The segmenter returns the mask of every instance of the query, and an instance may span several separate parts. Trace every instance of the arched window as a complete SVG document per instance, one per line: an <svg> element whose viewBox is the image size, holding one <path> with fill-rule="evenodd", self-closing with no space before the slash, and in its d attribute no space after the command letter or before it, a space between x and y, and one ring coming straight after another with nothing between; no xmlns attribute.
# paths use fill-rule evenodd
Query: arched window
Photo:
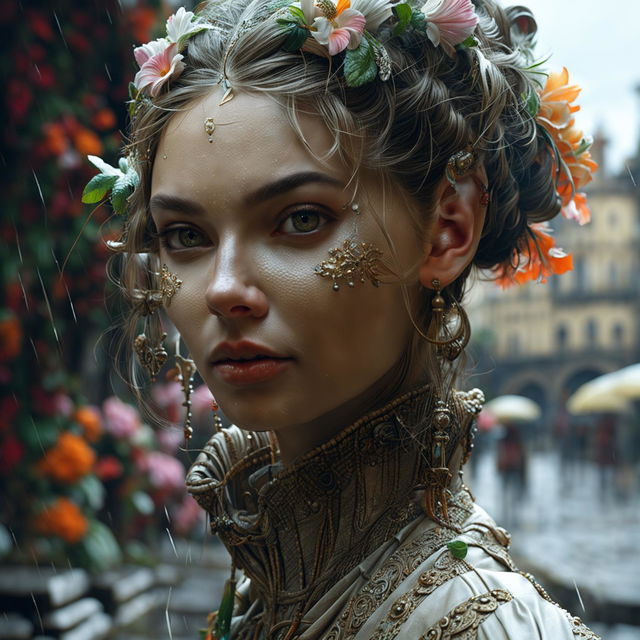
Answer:
<svg viewBox="0 0 640 640"><path fill-rule="evenodd" d="M594 344L597 340L597 335L598 329L596 320L593 318L588 318L586 325L586 336L587 340L590 344Z"/></svg>
<svg viewBox="0 0 640 640"><path fill-rule="evenodd" d="M556 329L556 345L559 350L565 350L568 345L568 331L566 325L559 325Z"/></svg>
<svg viewBox="0 0 640 640"><path fill-rule="evenodd" d="M612 335L614 346L619 347L623 347L624 333L624 327L621 323L616 323L612 329Z"/></svg>

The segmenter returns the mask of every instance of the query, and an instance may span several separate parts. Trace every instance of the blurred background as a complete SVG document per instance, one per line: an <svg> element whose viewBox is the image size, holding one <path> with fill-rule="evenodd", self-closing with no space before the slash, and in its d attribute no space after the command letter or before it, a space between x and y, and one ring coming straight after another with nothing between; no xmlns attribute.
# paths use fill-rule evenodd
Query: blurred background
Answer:
<svg viewBox="0 0 640 640"><path fill-rule="evenodd" d="M121 309L106 275L107 241L116 237L121 224L107 208L81 205L81 190L95 171L85 157L94 153L114 165L125 140L127 85L137 71L131 49L162 34L165 19L176 7L158 0L55 1L0 0L0 35L4 50L0 63L4 85L1 162L2 201L0 222L2 297L0 304L0 639L135 640L197 638L209 612L217 607L228 568L225 552L208 533L203 515L183 489L184 474L194 454L181 451L182 398L178 384L162 377L151 391L150 404L166 421L162 426L148 419L112 370ZM535 0L527 3L539 19L541 57L554 52L546 66L553 70L568 66L572 81L583 86L577 125L594 133L593 154L602 168L588 188L593 223L583 227L558 221L556 243L574 254L574 271L547 282L503 290L490 282L477 281L469 308L475 335L469 352L474 366L467 385L481 387L491 402L481 416L474 457L465 476L479 503L512 533L515 562L539 578L554 598L610 640L640 639L640 501L638 495L640 446L639 371L629 366L640 362L640 216L637 183L640 177L637 88L640 77L628 54L640 19L640 6L627 6L620 17L593 0ZM195 449L202 445L213 428L209 392L200 386L194 395Z"/></svg>

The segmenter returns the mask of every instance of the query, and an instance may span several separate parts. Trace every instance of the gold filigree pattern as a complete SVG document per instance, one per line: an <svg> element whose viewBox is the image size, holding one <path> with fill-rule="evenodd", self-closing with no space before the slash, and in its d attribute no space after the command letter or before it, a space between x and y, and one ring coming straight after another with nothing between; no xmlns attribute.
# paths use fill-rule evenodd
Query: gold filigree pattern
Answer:
<svg viewBox="0 0 640 640"><path fill-rule="evenodd" d="M420 574L413 588L393 603L385 620L380 623L370 640L391 640L397 636L402 625L425 598L450 579L467 572L469 569L467 563L452 556L448 551L444 551L434 564L432 568Z"/></svg>
<svg viewBox="0 0 640 640"><path fill-rule="evenodd" d="M477 636L477 629L486 618L497 610L499 606L512 600L512 596L508 591L500 589L494 589L483 594L475 596L451 610L447 615L442 618L423 635L419 640L474 640Z"/></svg>
<svg viewBox="0 0 640 640"><path fill-rule="evenodd" d="M351 239L346 239L341 248L329 250L330 259L323 262L315 267L315 273L323 277L330 277L333 281L332 289L337 292L340 288L338 281L344 279L349 287L354 287L356 279L363 283L368 280L376 287L380 285L378 269L383 252L372 244L363 242L358 243Z"/></svg>
<svg viewBox="0 0 640 640"><path fill-rule="evenodd" d="M399 585L429 557L457 535L456 530L437 527L427 531L416 539L394 552L384 564L347 604L342 613L331 629L328 637L336 640L354 637L365 622ZM472 501L467 491L463 490L449 499L449 515L454 526L461 527L472 511Z"/></svg>
<svg viewBox="0 0 640 640"><path fill-rule="evenodd" d="M176 274L170 272L167 266L163 264L161 269L160 280L160 290L164 304L168 307L171 303L171 299L182 285L182 280L179 279Z"/></svg>

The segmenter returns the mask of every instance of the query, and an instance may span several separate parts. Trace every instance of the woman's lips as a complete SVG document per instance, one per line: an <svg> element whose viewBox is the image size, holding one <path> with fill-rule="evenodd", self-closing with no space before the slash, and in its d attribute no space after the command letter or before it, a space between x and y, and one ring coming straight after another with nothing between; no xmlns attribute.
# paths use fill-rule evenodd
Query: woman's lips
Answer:
<svg viewBox="0 0 640 640"><path fill-rule="evenodd" d="M267 356L262 356L253 359L243 360L231 360L233 359L221 360L213 363L213 368L223 381L233 385L249 385L269 381L276 377L288 368L292 362L292 358L278 358Z"/></svg>

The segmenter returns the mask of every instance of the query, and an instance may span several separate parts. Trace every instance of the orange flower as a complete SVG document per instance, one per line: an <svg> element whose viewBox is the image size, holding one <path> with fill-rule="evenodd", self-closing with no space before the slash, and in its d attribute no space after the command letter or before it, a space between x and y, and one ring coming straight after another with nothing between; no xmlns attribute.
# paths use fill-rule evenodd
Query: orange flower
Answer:
<svg viewBox="0 0 640 640"><path fill-rule="evenodd" d="M63 484L74 484L81 478L86 475L92 470L95 460L95 454L83 438L69 432L61 433L55 446L48 450L37 466L40 472Z"/></svg>
<svg viewBox="0 0 640 640"><path fill-rule="evenodd" d="M564 215L569 218L576 219L583 225L590 220L590 213L582 194L578 202L573 202L576 197L576 191L589 183L598 166L591 158L589 151L590 143L584 136L582 131L576 128L573 114L581 108L573 103L582 89L577 85L569 85L569 77L567 69L563 68L562 72L549 74L545 87L540 94L540 104L536 119L543 126L555 143L561 159L557 189L561 199Z"/></svg>
<svg viewBox="0 0 640 640"><path fill-rule="evenodd" d="M67 150L68 142L64 128L60 123L49 123L44 125L43 130L44 134L43 147L46 152L55 156L60 156Z"/></svg>
<svg viewBox="0 0 640 640"><path fill-rule="evenodd" d="M101 131L110 130L114 128L116 124L116 118L113 111L107 108L103 108L98 111L94 115L92 119L92 125L97 129Z"/></svg>
<svg viewBox="0 0 640 640"><path fill-rule="evenodd" d="M76 422L82 427L84 435L89 442L96 442L100 437L102 433L102 421L99 411L94 407L87 405L79 407L72 416L74 421Z"/></svg>
<svg viewBox="0 0 640 640"><path fill-rule="evenodd" d="M73 139L74 145L79 153L82 155L95 155L100 156L104 150L101 142L97 135L92 131L83 127L79 127L73 134Z"/></svg>
<svg viewBox="0 0 640 640"><path fill-rule="evenodd" d="M20 353L23 335L21 326L16 315L12 315L0 321L0 361L7 361L13 359Z"/></svg>
<svg viewBox="0 0 640 640"><path fill-rule="evenodd" d="M550 228L544 223L531 225L530 230L531 234L528 238L526 247L519 255L515 253L514 258L518 262L518 267L498 267L496 282L504 288L517 284L522 284L531 280L544 283L551 274L559 275L573 269L572 256L555 245Z"/></svg>
<svg viewBox="0 0 640 640"><path fill-rule="evenodd" d="M57 499L41 511L36 518L35 523L36 528L42 535L49 536L53 535L61 538L70 544L74 544L80 541L86 535L88 528L88 522L76 504L67 498L62 497Z"/></svg>

